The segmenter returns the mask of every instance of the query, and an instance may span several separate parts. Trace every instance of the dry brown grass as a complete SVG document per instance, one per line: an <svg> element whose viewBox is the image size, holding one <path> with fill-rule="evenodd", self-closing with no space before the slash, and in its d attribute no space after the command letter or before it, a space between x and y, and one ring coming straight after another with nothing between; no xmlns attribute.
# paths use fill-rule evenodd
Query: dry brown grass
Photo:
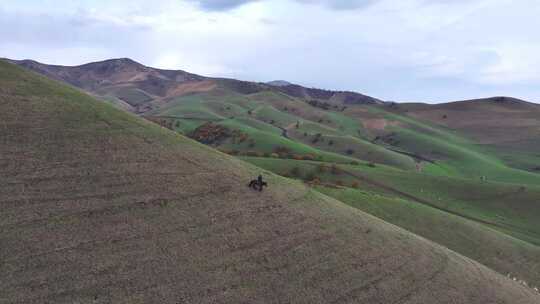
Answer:
<svg viewBox="0 0 540 304"><path fill-rule="evenodd" d="M191 82L181 83L169 89L166 94L166 98L181 96L187 94L194 93L207 92L212 90L216 88L217 86L215 82L210 80L206 80L202 81L197 81Z"/></svg>
<svg viewBox="0 0 540 304"><path fill-rule="evenodd" d="M478 143L485 144L501 144L534 139L540 137L540 106L508 98L501 102L491 99L457 102L430 106L408 111L407 114L418 119L441 125L458 131L475 139Z"/></svg>

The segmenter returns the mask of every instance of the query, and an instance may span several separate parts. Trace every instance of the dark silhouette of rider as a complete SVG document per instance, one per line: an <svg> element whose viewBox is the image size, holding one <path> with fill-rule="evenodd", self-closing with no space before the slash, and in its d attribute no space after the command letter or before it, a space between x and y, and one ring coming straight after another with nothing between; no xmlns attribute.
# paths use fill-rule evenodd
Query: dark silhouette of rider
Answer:
<svg viewBox="0 0 540 304"><path fill-rule="evenodd" d="M265 185L264 181L263 183L262 175L259 175L257 179L257 182L259 186L259 191L262 191L263 187L263 185Z"/></svg>
<svg viewBox="0 0 540 304"><path fill-rule="evenodd" d="M256 190L262 191L264 186L265 188L267 185L267 183L263 181L262 176L263 175L259 175L258 178L251 181L248 186L253 189Z"/></svg>

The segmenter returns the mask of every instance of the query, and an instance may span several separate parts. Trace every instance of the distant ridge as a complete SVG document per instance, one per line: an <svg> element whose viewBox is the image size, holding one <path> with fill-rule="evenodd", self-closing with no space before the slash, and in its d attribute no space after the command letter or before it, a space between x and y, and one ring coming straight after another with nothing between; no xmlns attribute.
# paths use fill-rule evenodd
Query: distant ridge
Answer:
<svg viewBox="0 0 540 304"><path fill-rule="evenodd" d="M250 94L265 91L279 91L294 97L349 104L383 104L381 100L355 92L348 92L325 90L300 86L281 80L265 83L260 83L224 78L207 77L180 70L168 70L149 67L128 58L116 58L74 66L49 65L30 60L6 60L34 71L53 79L63 81L80 88L96 96L114 101L122 107L135 113L144 113L178 96L199 92L211 91L219 87L241 94Z"/></svg>

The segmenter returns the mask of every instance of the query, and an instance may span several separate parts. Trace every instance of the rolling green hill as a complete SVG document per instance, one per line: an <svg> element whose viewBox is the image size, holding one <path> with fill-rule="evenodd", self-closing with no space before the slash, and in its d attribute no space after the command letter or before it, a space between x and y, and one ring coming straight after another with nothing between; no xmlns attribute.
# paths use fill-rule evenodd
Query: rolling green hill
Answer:
<svg viewBox="0 0 540 304"><path fill-rule="evenodd" d="M485 183L463 179L427 176L423 174L402 172L381 166L371 167L363 165L357 166L338 165L335 169L328 165L318 162L291 160L275 160L263 158L243 157L242 159L285 176L307 180L319 191L357 208L422 236L483 263L505 274L511 273L533 284L540 282L540 235L538 199L540 195L540 188L534 187L521 188L511 184Z"/></svg>
<svg viewBox="0 0 540 304"><path fill-rule="evenodd" d="M532 185L540 182L538 146L540 142L540 106L516 99L501 97L434 105L385 103L374 98L353 92L342 92L311 89L288 83L275 85L201 76L182 71L162 70L144 66L129 59L114 59L73 67L53 66L27 60L13 62L55 79L65 81L112 102L122 108L137 112L185 134L189 134L205 123L232 120L263 132L258 134L259 140L268 132L276 135L278 128L282 136L322 151L340 154L365 161L383 164L409 171L422 170L427 173ZM257 152L243 146L235 147L228 143L224 149Z"/></svg>
<svg viewBox="0 0 540 304"><path fill-rule="evenodd" d="M540 297L533 291L467 258L343 204L301 184L269 173L264 174L272 186L262 193L250 191L245 182L261 170L239 160L215 151L151 123L111 107L75 90L0 61L1 175L0 206L2 210L0 240L1 271L4 279L0 281L0 301L7 303L100 303L257 302L333 303L366 302L437 303L487 303L537 303Z"/></svg>
<svg viewBox="0 0 540 304"><path fill-rule="evenodd" d="M515 303L531 289L520 289L518 298L504 297L506 287L494 292L493 286L515 286L498 274L507 275L540 286L540 175L534 170L536 133L530 131L517 148L508 141L495 141L485 114L512 112L513 117L504 123L509 133L519 129L520 117L537 108L525 102L468 101L438 106L384 103L348 93L306 89L295 85L278 86L186 75L180 83L169 79L161 92L157 86L145 87L155 71L146 67L132 67L124 62L118 70L136 80L130 89L81 87L94 94L97 89L124 109L136 103L141 116L163 127L120 111L80 93L3 63L1 94L3 98L5 166L12 179L4 192L9 230L3 236L4 243L32 257L36 252L54 252L56 244L33 243L15 239L19 233L36 241L37 226L46 225L44 239L57 238L70 250L98 242L105 250L93 253L104 259L109 253L122 258L134 254L136 260L149 267L154 263L166 274L155 274L159 283L146 287L138 273L129 272L125 275L138 287L165 298L164 292L180 297L174 270L184 266L197 280L180 286L186 299L233 302L248 298L256 302L267 302L269 294L277 294L279 301L297 302L385 302L422 303L434 301L429 295L444 294L436 303L497 301ZM264 199L246 189L246 182L262 170L271 182ZM199 260L178 252L182 242L196 246ZM227 254L211 266L205 258L218 258L207 252L211 247ZM450 295L438 289L443 280L462 291ZM210 277L198 276L199 269L216 272L223 281L212 281ZM462 112L477 120L473 127L459 123ZM208 149L178 134L189 136L236 158ZM433 294L425 287L432 274L436 279ZM539 117L522 116L533 130ZM75 258L69 255L45 256L47 260ZM51 276L29 267L27 275ZM453 265L431 272L442 260ZM59 291L51 291L48 297L65 300ZM66 283L57 289L67 288L80 299L74 287ZM238 251L230 248L227 241L238 242ZM375 286L356 284L356 280L374 282ZM183 225L184 217L195 217L196 221ZM119 272L124 266L112 263L109 267ZM204 285L217 284L215 289L201 290ZM254 282L243 280L262 272ZM24 280L15 288L34 285ZM169 235L161 245L157 240L163 234ZM111 220L95 232L96 224ZM278 252L268 257L270 248L279 248ZM81 234L89 237L82 241L75 240ZM90 273L85 272L85 282L91 281ZM493 273L471 259L498 272ZM106 243L119 238L119 245ZM489 293L475 293L489 287ZM121 284L120 290L134 290ZM155 257L145 260L142 253ZM106 79L117 79L115 72ZM281 283L295 282L285 288ZM464 286L475 286L474 292Z"/></svg>

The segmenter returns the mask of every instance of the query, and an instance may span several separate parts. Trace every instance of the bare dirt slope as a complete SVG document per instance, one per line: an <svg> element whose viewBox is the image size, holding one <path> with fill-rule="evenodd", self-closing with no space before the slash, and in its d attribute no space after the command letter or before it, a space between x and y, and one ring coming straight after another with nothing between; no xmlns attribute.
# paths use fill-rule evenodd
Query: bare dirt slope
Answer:
<svg viewBox="0 0 540 304"><path fill-rule="evenodd" d="M250 191L245 184L261 170L215 151L95 100L72 89L0 61L0 274L0 303L540 303L540 295L473 261L327 197L288 179L266 174L270 187L262 193Z"/></svg>

